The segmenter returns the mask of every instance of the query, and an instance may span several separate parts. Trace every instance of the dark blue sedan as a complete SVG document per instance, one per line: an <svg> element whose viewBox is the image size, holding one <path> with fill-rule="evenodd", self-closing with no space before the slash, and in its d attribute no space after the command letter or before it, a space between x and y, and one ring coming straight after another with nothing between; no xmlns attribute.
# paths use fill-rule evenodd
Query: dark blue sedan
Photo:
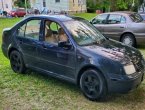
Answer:
<svg viewBox="0 0 145 110"><path fill-rule="evenodd" d="M113 40L105 37L91 24L87 21L81 18L77 17L72 17L64 15L54 15L44 16L35 16L29 17L23 20L11 28L4 29L3 33L2 42L2 47L3 53L10 61L11 67L15 73L24 73L28 68L36 70L64 80L74 83L80 87L83 93L88 99L93 100L98 100L101 98L105 97L108 93L113 92L122 93L127 92L135 88L140 85L143 80L145 69L145 64L144 59L140 52L136 49L132 47L127 46L123 44Z"/></svg>

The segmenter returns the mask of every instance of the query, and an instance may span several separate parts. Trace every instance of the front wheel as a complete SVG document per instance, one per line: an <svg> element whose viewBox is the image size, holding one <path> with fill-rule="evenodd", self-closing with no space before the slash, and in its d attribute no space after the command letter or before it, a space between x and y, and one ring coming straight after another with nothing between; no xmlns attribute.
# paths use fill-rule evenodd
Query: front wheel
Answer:
<svg viewBox="0 0 145 110"><path fill-rule="evenodd" d="M12 51L10 55L10 62L12 70L17 73L25 73L26 69L22 56L18 51Z"/></svg>
<svg viewBox="0 0 145 110"><path fill-rule="evenodd" d="M105 80L99 72L95 70L91 69L90 69L86 71L82 74L82 75L80 79L80 87L82 91L85 96L86 97L90 100L95 101L95 100L99 100L105 97L107 92L105 81Z"/></svg>

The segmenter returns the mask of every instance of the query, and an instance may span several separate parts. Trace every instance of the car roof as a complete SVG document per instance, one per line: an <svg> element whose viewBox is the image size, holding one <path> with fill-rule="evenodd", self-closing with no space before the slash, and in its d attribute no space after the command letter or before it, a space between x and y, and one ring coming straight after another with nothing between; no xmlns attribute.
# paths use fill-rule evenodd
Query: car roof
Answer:
<svg viewBox="0 0 145 110"><path fill-rule="evenodd" d="M66 21L79 20L85 20L83 18L72 16L59 14L58 15L54 14L50 14L48 15L35 15L27 17L28 18L40 18L44 19L42 18L48 19L46 18L51 19L53 19L57 21L63 22Z"/></svg>
<svg viewBox="0 0 145 110"><path fill-rule="evenodd" d="M130 15L130 14L133 14L137 12L131 12L131 11L115 11L115 12L108 12L108 13L106 13L106 14L120 14L120 15ZM104 13L105 14L105 13Z"/></svg>
<svg viewBox="0 0 145 110"><path fill-rule="evenodd" d="M145 13L140 13L140 15L145 15Z"/></svg>

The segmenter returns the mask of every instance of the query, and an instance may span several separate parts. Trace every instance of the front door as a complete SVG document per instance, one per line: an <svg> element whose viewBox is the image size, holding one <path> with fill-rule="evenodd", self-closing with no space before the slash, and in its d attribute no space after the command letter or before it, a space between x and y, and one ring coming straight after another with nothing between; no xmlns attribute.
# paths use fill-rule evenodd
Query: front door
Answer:
<svg viewBox="0 0 145 110"><path fill-rule="evenodd" d="M69 39L64 30L58 23L51 21L46 20L44 24L44 40L40 46L39 44L38 50L40 62L40 67L45 71L50 73L54 75L65 76L71 78L73 78L75 74L75 64L76 58L75 49L73 47L70 49L65 49L58 46L58 43L61 42L66 42L70 43Z"/></svg>
<svg viewBox="0 0 145 110"><path fill-rule="evenodd" d="M92 23L97 29L98 30L103 34L104 32L104 28L106 24L106 19L107 21L108 14L103 14L99 15L95 18L92 20Z"/></svg>

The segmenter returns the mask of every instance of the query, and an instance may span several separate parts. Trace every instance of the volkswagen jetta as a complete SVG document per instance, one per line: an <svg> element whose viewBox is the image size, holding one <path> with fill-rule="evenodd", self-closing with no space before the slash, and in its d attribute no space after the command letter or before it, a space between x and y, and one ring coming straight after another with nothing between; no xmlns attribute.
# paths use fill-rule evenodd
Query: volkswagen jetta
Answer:
<svg viewBox="0 0 145 110"><path fill-rule="evenodd" d="M74 83L80 87L83 93L88 99L93 100L97 100L104 97L109 93L114 93L112 92L120 93L124 93L129 91L137 87L143 81L144 71L144 59L140 52L136 49L132 47L126 46L126 45L105 37L91 24L87 21L82 18L76 17L72 17L64 15L52 15L46 16L40 15L26 18L11 28L3 29L2 46L3 53L10 61L11 67L15 73L24 73L28 68L36 70L41 73L45 73L57 78L63 79L70 82Z"/></svg>

